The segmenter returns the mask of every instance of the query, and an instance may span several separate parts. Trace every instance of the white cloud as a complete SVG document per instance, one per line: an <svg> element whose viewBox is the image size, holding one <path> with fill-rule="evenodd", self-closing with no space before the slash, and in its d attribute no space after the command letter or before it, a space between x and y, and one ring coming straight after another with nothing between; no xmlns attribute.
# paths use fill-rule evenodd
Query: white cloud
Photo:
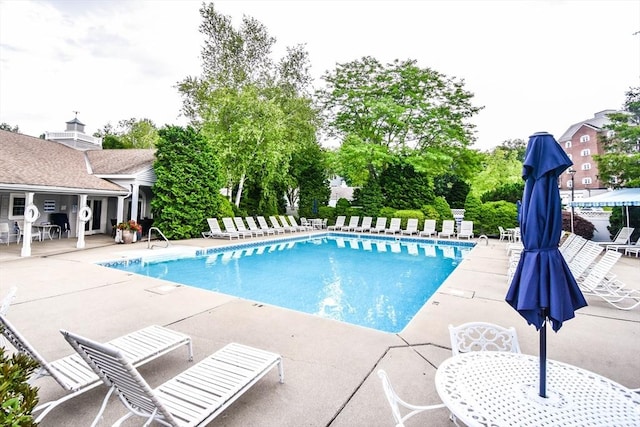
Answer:
<svg viewBox="0 0 640 427"><path fill-rule="evenodd" d="M475 104L485 107L473 121L477 126L479 148L490 148L507 139L527 138L532 132L546 130L558 137L572 124L590 117L597 111L621 107L627 88L640 85L640 35L631 35L640 29L640 2L623 1L309 1L226 1L213 2L218 10L233 17L237 25L244 13L261 21L278 41L274 54L279 59L287 46L306 43L316 79L338 64L370 55L387 62L397 59L416 59L420 65L465 80L466 88L475 94ZM199 75L202 37L198 31L200 1L67 1L33 2L5 0L0 3L0 121L19 126L22 132L36 136L45 131L61 130L76 109L91 133L105 124L132 117L149 118L159 125L185 122L178 118L181 101L174 84L190 75Z"/></svg>

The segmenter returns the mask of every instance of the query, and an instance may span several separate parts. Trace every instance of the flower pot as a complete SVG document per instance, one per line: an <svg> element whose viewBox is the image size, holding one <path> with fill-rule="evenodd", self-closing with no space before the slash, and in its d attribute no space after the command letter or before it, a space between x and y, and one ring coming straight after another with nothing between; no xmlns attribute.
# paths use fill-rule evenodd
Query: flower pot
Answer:
<svg viewBox="0 0 640 427"><path fill-rule="evenodd" d="M122 230L122 239L123 243L127 244L128 243L133 243L133 232L130 230Z"/></svg>

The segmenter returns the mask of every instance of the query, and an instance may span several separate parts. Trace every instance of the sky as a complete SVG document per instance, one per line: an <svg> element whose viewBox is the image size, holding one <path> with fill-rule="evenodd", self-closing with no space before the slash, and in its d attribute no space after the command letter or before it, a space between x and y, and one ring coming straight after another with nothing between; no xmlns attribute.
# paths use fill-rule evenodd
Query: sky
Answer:
<svg viewBox="0 0 640 427"><path fill-rule="evenodd" d="M477 126L474 148L488 150L507 140L524 139L536 131L548 131L558 139L571 125L593 117L597 111L622 108L628 88L640 86L640 0L435 1L347 0L250 1L225 0L212 2L220 13L231 16L237 28L243 15L251 16L265 25L270 35L277 39L273 60L281 59L288 46L303 44L309 53L316 88L322 85L321 76L340 64L371 56L382 62L411 59L423 68L430 68L464 82L465 89L474 94L473 105L484 108L470 121ZM0 0L0 122L19 127L21 133L32 135L65 130L65 123L77 116L89 134L126 118L151 119L158 127L168 124L184 125L188 122L180 113L182 101L175 84L189 76L201 75L201 49L204 39L199 32L201 1L183 0L109 0L50 0L44 1Z"/></svg>

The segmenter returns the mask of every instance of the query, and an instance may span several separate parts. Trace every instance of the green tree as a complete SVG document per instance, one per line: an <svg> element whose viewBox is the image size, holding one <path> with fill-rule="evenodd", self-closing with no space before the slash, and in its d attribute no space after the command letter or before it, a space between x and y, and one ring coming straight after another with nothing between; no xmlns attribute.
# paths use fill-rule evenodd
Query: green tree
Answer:
<svg viewBox="0 0 640 427"><path fill-rule="evenodd" d="M12 126L5 122L4 122L0 124L0 130L3 130L16 133L19 133L19 128L16 124L16 126Z"/></svg>
<svg viewBox="0 0 640 427"><path fill-rule="evenodd" d="M317 92L320 107L325 115L328 135L342 142L338 155L344 159L336 164L343 166L342 173L353 185L361 185L370 177L376 180L396 156L401 155L419 172L443 173L450 169L457 159L459 153L473 141L473 126L468 120L480 110L471 105L472 94L464 89L464 82L455 80L429 68L420 68L414 60L398 61L385 65L370 57L340 65L334 70L322 76L327 86ZM353 160L357 162L355 166L347 167Z"/></svg>
<svg viewBox="0 0 640 427"><path fill-rule="evenodd" d="M397 161L387 167L381 175L379 179L381 190L385 198L385 204L396 209L417 209L426 204L430 204L433 200L435 196L430 182L426 174L417 172L411 164Z"/></svg>
<svg viewBox="0 0 640 427"><path fill-rule="evenodd" d="M518 183L522 181L521 175L522 171L522 160L518 158L518 151L501 147L497 147L487 153L483 153L482 170L475 175L470 181L471 187L471 191L475 196L480 197L485 193L503 185L510 183Z"/></svg>
<svg viewBox="0 0 640 427"><path fill-rule="evenodd" d="M290 162L296 150L304 150L307 143L315 143L317 115L309 99L303 94L310 81L308 54L301 46L287 48L287 54L277 63L270 58L275 39L269 35L265 26L253 18L244 16L238 30L233 27L231 18L217 12L212 3L202 5L200 12L202 19L200 31L205 37L202 53L202 74L198 77L187 77L177 85L183 97L183 111L195 127L201 128L218 152L225 175L225 184L230 198L237 206L241 206L244 186L250 186L249 197L260 197L245 204L270 210L279 205L285 191L293 196L297 183L292 176Z"/></svg>
<svg viewBox="0 0 640 427"><path fill-rule="evenodd" d="M120 120L116 128L109 122L100 130L94 133L94 136L103 138L102 149L127 149L131 148L140 149L147 149L154 148L159 138L158 131L154 123L148 119L140 119L132 118Z"/></svg>
<svg viewBox="0 0 640 427"><path fill-rule="evenodd" d="M604 150L604 154L593 156L598 166L598 175L600 180L615 188L626 187L640 187L640 86L629 90L626 94L626 99L624 107L625 111L607 115L611 122L603 127L609 131L601 139Z"/></svg>
<svg viewBox="0 0 640 427"><path fill-rule="evenodd" d="M452 208L460 209L464 207L465 201L470 190L470 186L456 174L443 174L434 178L434 194L437 196L441 196L445 198Z"/></svg>
<svg viewBox="0 0 640 427"><path fill-rule="evenodd" d="M298 216L313 217L317 216L319 206L328 204L330 196L330 191L324 152L320 146L314 143L310 143L304 147L294 152L290 164L290 175L292 182L289 187L288 196L290 205L295 204L296 200L292 192L297 193L298 211Z"/></svg>
<svg viewBox="0 0 640 427"><path fill-rule="evenodd" d="M208 228L206 218L219 216L225 201L219 192L222 185L219 162L211 146L201 134L191 127L168 126L160 130L154 167L158 179L153 187L154 197L151 202L154 215L154 224L170 239L180 239L198 237L203 230Z"/></svg>
<svg viewBox="0 0 640 427"><path fill-rule="evenodd" d="M378 181L371 179L366 182L362 187L355 189L353 194L354 200L353 204L362 207L362 216L368 216L377 217L380 211L384 206L385 199L379 184Z"/></svg>
<svg viewBox="0 0 640 427"><path fill-rule="evenodd" d="M524 189L524 181L519 181L521 182L508 183L497 188L493 190L483 193L481 197L482 202L497 201L507 201L515 203L519 200L522 200Z"/></svg>

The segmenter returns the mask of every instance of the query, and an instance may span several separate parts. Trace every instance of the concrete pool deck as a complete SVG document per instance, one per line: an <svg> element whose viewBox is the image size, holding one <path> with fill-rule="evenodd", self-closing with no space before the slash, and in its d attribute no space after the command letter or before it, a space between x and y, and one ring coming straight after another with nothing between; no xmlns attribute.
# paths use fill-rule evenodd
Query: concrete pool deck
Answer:
<svg viewBox="0 0 640 427"><path fill-rule="evenodd" d="M215 426L393 426L394 422L376 373L381 368L386 370L397 392L407 400L421 405L440 403L433 383L437 366L451 354L447 326L472 321L485 321L516 327L523 353L538 355L538 332L503 301L508 287L506 244L495 239L481 240L402 333L390 334L185 286L175 286L166 281L138 276L100 266L96 262L116 259L138 251L148 251L146 242L115 246L107 236L88 236L85 250L75 250L75 239L65 239L33 243L33 257L19 258L19 245L0 246L0 298L13 286L19 287L7 317L48 361L73 353L58 331L66 329L100 341L105 341L152 324L158 324L189 334L193 339L195 362L230 342L237 342L280 353L284 359L285 383L279 385L275 369L208 425ZM590 305L584 308L557 333L548 332L548 357L585 368L629 387L640 387L640 306L631 311L618 310L595 298L586 297ZM99 387L72 399L53 410L40 426L88 426L98 411L107 387ZM177 350L139 368L151 386L155 386L190 366L184 351ZM612 271L630 287L640 289L640 258L622 257ZM452 426L445 408L414 416L408 425ZM41 403L66 394L49 378L37 380ZM173 242L172 249L180 246L203 247L236 244L237 240L194 239ZM125 412L121 403L112 397L99 426L110 425ZM143 425L138 419L128 421L125 426Z"/></svg>

